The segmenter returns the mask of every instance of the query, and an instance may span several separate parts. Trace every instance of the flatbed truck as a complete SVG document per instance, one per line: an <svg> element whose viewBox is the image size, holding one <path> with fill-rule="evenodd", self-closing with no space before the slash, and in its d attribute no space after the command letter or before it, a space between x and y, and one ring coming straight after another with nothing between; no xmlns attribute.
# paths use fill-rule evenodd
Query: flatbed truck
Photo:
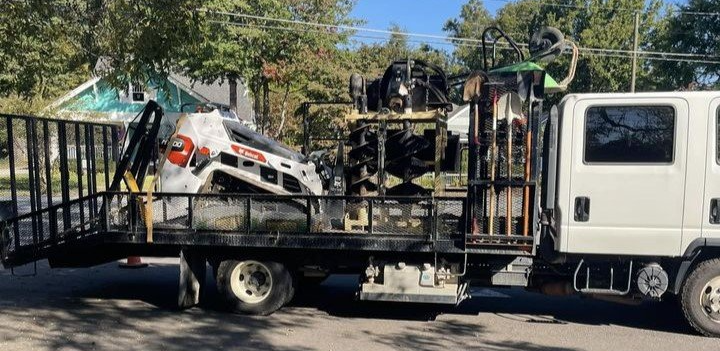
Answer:
<svg viewBox="0 0 720 351"><path fill-rule="evenodd" d="M465 197L417 196L276 195L237 193L207 194L169 193L113 186L129 175L135 175L149 164L128 163L125 155L152 153L153 138L141 138L146 131L136 131L137 139L124 151L119 144L121 127L109 124L2 114L12 187L0 233L0 255L6 269L47 258L52 267L87 267L131 256L181 257L179 307L189 307L198 303L207 263L211 266L220 294L234 312L267 315L281 308L305 282L339 272L359 274L358 299L419 303L459 304L468 296L469 286L515 286L555 295L581 295L620 300L658 300L676 297L688 322L701 334L720 337L720 92L680 92L571 94L547 111L543 112L536 71L526 72L530 79L519 80L536 99L529 99L530 153L515 156L529 164L529 177L487 178L488 156L492 129L486 127L496 101L491 83L471 103L468 185ZM359 221L331 208L363 209L364 225L335 227L319 225L318 217L334 221ZM530 209L512 208L515 217L505 217L505 195L520 197L528 191ZM149 120L163 112L155 105L145 109ZM154 153L153 163L163 157ZM322 202L324 211L315 211Z"/></svg>

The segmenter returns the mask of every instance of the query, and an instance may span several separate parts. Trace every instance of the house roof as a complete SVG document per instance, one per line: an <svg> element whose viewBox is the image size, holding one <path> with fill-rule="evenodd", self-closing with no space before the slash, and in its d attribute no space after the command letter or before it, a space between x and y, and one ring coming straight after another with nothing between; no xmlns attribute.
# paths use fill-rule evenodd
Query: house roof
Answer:
<svg viewBox="0 0 720 351"><path fill-rule="evenodd" d="M230 98L229 83L217 80L210 84L204 84L200 82L196 82L186 76L178 74L171 74L170 78L201 96L208 101L230 106ZM237 88L237 113L240 118L248 120L252 120L252 103L250 99L249 92L243 83L238 81Z"/></svg>
<svg viewBox="0 0 720 351"><path fill-rule="evenodd" d="M190 78L180 74L172 73L168 78L172 83L177 85L192 96L202 101L216 103L224 105L230 105L230 98L229 83L218 80L209 84L194 81ZM95 73L93 77L52 103L49 107L51 108L60 106L84 91L98 82L102 76L108 74L110 70L109 62L111 58L105 57L100 57L96 63L94 70ZM252 102L247 89L241 80L237 85L237 114L241 119L254 121Z"/></svg>
<svg viewBox="0 0 720 351"><path fill-rule="evenodd" d="M467 135L469 127L470 109L470 105L466 104L461 106L453 105L453 111L449 115L447 121L447 130L460 135L462 140L467 140Z"/></svg>

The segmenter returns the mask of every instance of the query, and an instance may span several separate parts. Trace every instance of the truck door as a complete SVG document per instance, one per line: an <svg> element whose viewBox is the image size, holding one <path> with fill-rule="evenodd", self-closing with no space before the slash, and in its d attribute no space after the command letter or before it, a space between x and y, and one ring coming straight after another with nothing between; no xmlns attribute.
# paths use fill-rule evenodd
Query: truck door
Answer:
<svg viewBox="0 0 720 351"><path fill-rule="evenodd" d="M703 208L701 222L702 237L709 238L720 238L720 139L720 99L715 99L710 103L708 124L707 128L709 139L707 145L706 170L705 177L705 189L703 201ZM690 244L688 242L683 244Z"/></svg>
<svg viewBox="0 0 720 351"><path fill-rule="evenodd" d="M684 99L628 96L610 100L591 98L578 100L574 108L572 128L571 164L568 215L568 252L606 254L651 255L677 255L681 249L688 124L688 104Z"/></svg>

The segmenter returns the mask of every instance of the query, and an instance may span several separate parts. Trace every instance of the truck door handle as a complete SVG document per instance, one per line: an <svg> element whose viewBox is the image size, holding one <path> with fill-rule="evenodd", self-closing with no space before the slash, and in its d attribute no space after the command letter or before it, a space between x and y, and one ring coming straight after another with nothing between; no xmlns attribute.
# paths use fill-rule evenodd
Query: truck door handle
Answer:
<svg viewBox="0 0 720 351"><path fill-rule="evenodd" d="M574 220L577 222L586 222L589 220L590 200L588 197L575 197Z"/></svg>
<svg viewBox="0 0 720 351"><path fill-rule="evenodd" d="M710 224L720 224L720 210L718 207L718 198L712 198L710 204L710 216L709 220Z"/></svg>

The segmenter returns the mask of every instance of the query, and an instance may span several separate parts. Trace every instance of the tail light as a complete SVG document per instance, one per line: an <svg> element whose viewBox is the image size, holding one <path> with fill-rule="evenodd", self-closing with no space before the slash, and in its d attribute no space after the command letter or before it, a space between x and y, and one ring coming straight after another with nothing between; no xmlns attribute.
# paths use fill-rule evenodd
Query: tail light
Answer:
<svg viewBox="0 0 720 351"><path fill-rule="evenodd" d="M178 166L182 167L186 167L189 161L192 156L195 146L193 142L189 137L179 134L173 139L171 146L171 150L168 156L168 161Z"/></svg>

